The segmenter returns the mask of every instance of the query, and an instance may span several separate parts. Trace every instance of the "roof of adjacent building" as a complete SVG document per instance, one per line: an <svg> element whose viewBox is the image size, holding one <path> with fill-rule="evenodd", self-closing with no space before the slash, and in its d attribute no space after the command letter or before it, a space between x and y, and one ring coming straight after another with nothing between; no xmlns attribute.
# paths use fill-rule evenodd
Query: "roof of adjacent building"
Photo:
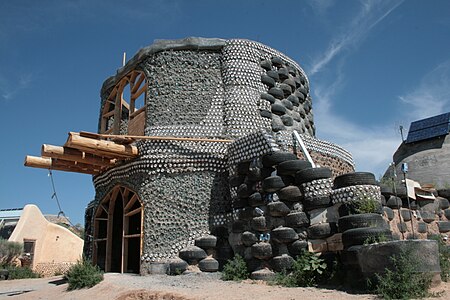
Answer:
<svg viewBox="0 0 450 300"><path fill-rule="evenodd" d="M13 208L9 209L0 209L0 220L5 219L18 219L22 215L23 209L24 208Z"/></svg>

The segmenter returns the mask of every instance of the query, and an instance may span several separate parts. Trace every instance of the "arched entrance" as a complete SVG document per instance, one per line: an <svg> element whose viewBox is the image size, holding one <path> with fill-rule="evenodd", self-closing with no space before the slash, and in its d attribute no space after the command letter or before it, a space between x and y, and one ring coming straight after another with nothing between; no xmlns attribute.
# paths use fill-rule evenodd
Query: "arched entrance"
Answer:
<svg viewBox="0 0 450 300"><path fill-rule="evenodd" d="M94 243L93 262L106 272L135 273L139 273L140 269L140 259L142 252L142 244L143 206L136 193L125 187L121 186L116 186L99 204L94 217Z"/></svg>

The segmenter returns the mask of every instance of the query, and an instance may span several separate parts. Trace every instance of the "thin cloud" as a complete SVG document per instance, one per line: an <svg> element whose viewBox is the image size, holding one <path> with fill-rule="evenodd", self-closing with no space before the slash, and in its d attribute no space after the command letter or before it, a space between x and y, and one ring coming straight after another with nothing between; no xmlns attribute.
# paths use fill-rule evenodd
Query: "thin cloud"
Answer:
<svg viewBox="0 0 450 300"><path fill-rule="evenodd" d="M9 102L13 100L18 94L24 90L29 88L32 83L34 79L34 75L31 73L24 73L17 76L12 76L8 79L0 74L0 96L3 102Z"/></svg>
<svg viewBox="0 0 450 300"><path fill-rule="evenodd" d="M313 62L309 75L312 76L320 71L337 56L346 50L349 50L359 45L365 38L371 30L374 27L387 17L391 12L401 4L405 0L397 0L395 1L376 2L372 1L363 1L360 11L350 23L344 28L343 32L336 36L330 43L326 51L322 54Z"/></svg>
<svg viewBox="0 0 450 300"><path fill-rule="evenodd" d="M450 110L450 59L440 64L435 68L424 76L416 88L407 94L398 97L405 106L406 115L409 119L411 121L436 115Z"/></svg>
<svg viewBox="0 0 450 300"><path fill-rule="evenodd" d="M317 15L322 15L326 13L335 3L335 1L333 0L309 0L307 1L310 6Z"/></svg>

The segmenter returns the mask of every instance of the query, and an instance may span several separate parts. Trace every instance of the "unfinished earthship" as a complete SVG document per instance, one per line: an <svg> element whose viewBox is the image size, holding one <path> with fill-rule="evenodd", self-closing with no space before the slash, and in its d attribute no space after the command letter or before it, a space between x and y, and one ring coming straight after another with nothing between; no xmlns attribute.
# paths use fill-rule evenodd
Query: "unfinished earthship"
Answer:
<svg viewBox="0 0 450 300"><path fill-rule="evenodd" d="M166 273L174 274L187 270L218 271L227 260L238 254L244 257L253 279L268 279L277 271L291 268L295 257L305 250L330 254L343 253L343 261L353 275L371 271L358 266L358 260L365 263L368 250L342 251L364 243L368 238L382 235L388 240L392 239L393 218L382 215L381 204L392 194L381 195L380 188L372 173L354 172L354 163L350 153L337 145L316 138L308 76L297 63L282 53L257 42L239 39L186 38L182 40L161 40L141 50L111 77L105 81L101 90L101 105L99 123L99 134L71 133L65 146L93 155L91 164L85 169L82 164L63 164L57 160L45 161L51 168L94 174L95 199L87 205L85 220L85 255L107 272L131 272L143 274ZM379 212L364 216L356 214L347 204L369 200L379 203ZM426 270L437 274L439 270L438 256L429 255ZM430 242L423 253L437 253L437 243ZM399 244L374 251L380 253L404 247ZM42 149L48 157L57 151L47 147ZM383 264L378 258L376 265L384 270Z"/></svg>

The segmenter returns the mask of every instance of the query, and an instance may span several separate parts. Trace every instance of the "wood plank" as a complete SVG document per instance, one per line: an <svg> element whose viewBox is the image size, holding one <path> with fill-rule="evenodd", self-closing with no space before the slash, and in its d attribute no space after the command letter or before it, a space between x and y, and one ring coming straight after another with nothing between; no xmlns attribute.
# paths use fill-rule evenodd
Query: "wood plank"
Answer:
<svg viewBox="0 0 450 300"><path fill-rule="evenodd" d="M132 96L138 89L141 85L145 78L145 74L144 73L140 73L140 77L139 77L138 81L133 83L133 89L132 87L131 91ZM146 83L145 86L147 86Z"/></svg>
<svg viewBox="0 0 450 300"><path fill-rule="evenodd" d="M46 157L54 158L77 162L104 167L109 167L115 165L111 161L111 159L93 155L89 153L83 152L77 149L66 147L57 146L45 144L43 144L41 150L41 156Z"/></svg>
<svg viewBox="0 0 450 300"><path fill-rule="evenodd" d="M133 205L136 201L138 199L136 194L134 194L130 200L126 205L124 208L124 212L128 211Z"/></svg>
<svg viewBox="0 0 450 300"><path fill-rule="evenodd" d="M95 221L106 221L109 219L107 218L95 218Z"/></svg>
<svg viewBox="0 0 450 300"><path fill-rule="evenodd" d="M142 107L130 114L130 119L132 119L138 115L144 112L145 112L146 107L144 106Z"/></svg>
<svg viewBox="0 0 450 300"><path fill-rule="evenodd" d="M91 153L95 155L103 156L105 153L109 153L111 156L120 157L128 157L130 158L138 156L138 150L136 146L130 145L123 145L108 141L100 140L96 140L91 138L87 138L83 137L78 134L74 134L70 131L69 137L65 145L67 147L74 148L83 151Z"/></svg>
<svg viewBox="0 0 450 300"><path fill-rule="evenodd" d="M129 120L128 125L128 133L132 135L144 136L145 132L145 126L146 116L145 111L142 111L141 113L135 116L131 119Z"/></svg>
<svg viewBox="0 0 450 300"><path fill-rule="evenodd" d="M147 85L143 85L137 92L132 94L131 96L131 100L135 100L139 98L139 96L147 90Z"/></svg>
<svg viewBox="0 0 450 300"><path fill-rule="evenodd" d="M135 234L124 235L124 238L136 238L141 236L141 234L139 233Z"/></svg>
<svg viewBox="0 0 450 300"><path fill-rule="evenodd" d="M137 208L125 214L126 217L129 217L141 212L142 208L143 207L138 207L140 208Z"/></svg>

